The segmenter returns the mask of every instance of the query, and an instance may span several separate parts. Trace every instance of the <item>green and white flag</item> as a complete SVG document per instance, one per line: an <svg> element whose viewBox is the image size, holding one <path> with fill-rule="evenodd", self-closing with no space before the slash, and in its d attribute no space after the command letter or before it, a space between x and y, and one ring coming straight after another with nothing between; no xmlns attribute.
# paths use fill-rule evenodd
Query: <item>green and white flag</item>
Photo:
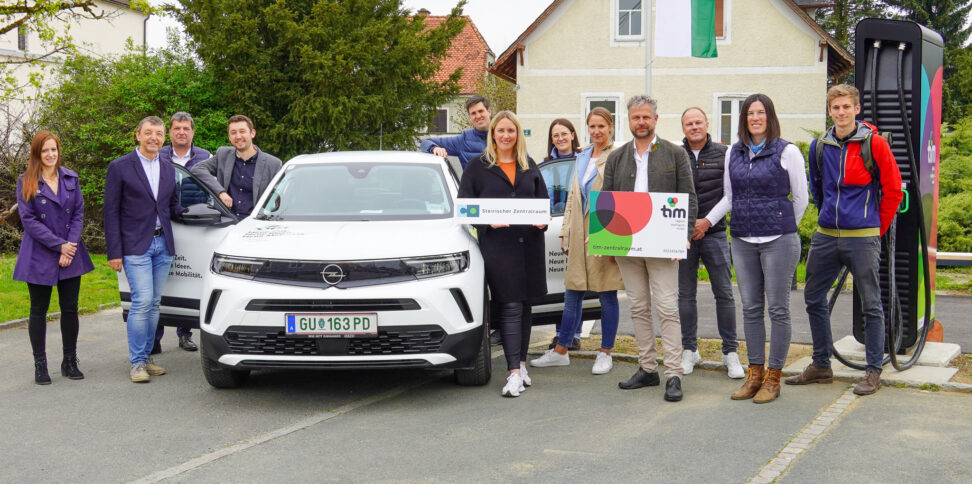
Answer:
<svg viewBox="0 0 972 484"><path fill-rule="evenodd" d="M655 57L691 57L712 58L717 57L715 30L715 0L656 0L654 47Z"/></svg>

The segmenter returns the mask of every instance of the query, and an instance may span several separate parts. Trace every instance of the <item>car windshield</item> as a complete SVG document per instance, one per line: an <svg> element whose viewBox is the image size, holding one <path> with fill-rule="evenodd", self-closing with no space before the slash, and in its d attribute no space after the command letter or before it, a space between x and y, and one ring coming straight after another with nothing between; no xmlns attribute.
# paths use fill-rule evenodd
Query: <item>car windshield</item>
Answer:
<svg viewBox="0 0 972 484"><path fill-rule="evenodd" d="M263 220L403 220L449 218L452 213L452 201L440 166L433 164L359 163L333 163L285 166L285 172L276 184L256 217Z"/></svg>

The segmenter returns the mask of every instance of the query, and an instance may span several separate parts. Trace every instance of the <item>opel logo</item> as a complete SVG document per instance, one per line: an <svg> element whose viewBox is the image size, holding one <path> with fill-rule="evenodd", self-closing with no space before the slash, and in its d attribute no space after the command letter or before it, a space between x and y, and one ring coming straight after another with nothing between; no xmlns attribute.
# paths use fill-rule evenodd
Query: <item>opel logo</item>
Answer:
<svg viewBox="0 0 972 484"><path fill-rule="evenodd" d="M337 285L344 279L345 275L343 269L339 265L333 264L327 264L321 272L322 278L325 283L331 286Z"/></svg>

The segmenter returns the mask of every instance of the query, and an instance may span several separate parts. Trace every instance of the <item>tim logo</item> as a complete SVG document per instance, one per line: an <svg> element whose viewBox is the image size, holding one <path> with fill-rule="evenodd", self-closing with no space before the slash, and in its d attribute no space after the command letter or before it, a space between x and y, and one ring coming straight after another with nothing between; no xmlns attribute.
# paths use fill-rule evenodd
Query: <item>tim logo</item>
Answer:
<svg viewBox="0 0 972 484"><path fill-rule="evenodd" d="M667 200L667 207L665 204L661 208L661 213L663 217L668 218L687 218L687 210L679 208L673 208L678 204L678 199L675 197L669 197Z"/></svg>
<svg viewBox="0 0 972 484"><path fill-rule="evenodd" d="M460 205L457 211L460 217L473 217L471 218L479 217L480 213L479 206L477 205Z"/></svg>

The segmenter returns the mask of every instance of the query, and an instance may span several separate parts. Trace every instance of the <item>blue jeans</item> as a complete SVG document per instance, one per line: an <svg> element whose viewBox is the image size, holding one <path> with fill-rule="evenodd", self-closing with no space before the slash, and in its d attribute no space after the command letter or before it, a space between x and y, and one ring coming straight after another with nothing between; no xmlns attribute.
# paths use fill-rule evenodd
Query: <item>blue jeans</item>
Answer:
<svg viewBox="0 0 972 484"><path fill-rule="evenodd" d="M750 243L738 238L733 239L731 249L742 304L744 327L747 344L749 365L762 367L766 361L765 349L766 333L764 321L764 308L768 312L771 328L768 367L772 369L783 369L788 352L791 335L791 321L789 298L792 276L800 257L800 242L798 234L794 232L765 243Z"/></svg>
<svg viewBox="0 0 972 484"><path fill-rule="evenodd" d="M853 277L853 287L861 299L865 328L865 351L867 368L881 373L885 346L885 323L879 283L880 237L834 237L814 232L807 262L806 283L804 295L813 342L813 365L829 369L832 344L831 324L828 303L828 293L842 267L847 266Z"/></svg>
<svg viewBox="0 0 972 484"><path fill-rule="evenodd" d="M144 363L148 358L154 342L154 337L159 319L162 291L169 272L172 255L168 253L164 236L154 238L148 250L143 255L123 257L123 265L130 288L132 301L127 320L128 344L131 364Z"/></svg>
<svg viewBox="0 0 972 484"><path fill-rule="evenodd" d="M698 318L697 301L698 269L700 259L704 264L709 275L711 287L716 303L716 316L718 329L722 340L722 354L728 354L737 350L735 303L732 288L731 262L728 243L725 230L705 235L702 239L692 241L686 258L679 262L679 312L681 324L683 350L694 351L698 350L697 327Z"/></svg>
<svg viewBox="0 0 972 484"><path fill-rule="evenodd" d="M579 334L582 323L582 308L585 291L567 289L565 293L565 302L562 319L558 333L558 344L565 347L570 347L575 334ZM601 323L602 337L601 348L608 350L613 349L619 322L619 306L617 296L617 291L605 291L598 293L601 306Z"/></svg>

